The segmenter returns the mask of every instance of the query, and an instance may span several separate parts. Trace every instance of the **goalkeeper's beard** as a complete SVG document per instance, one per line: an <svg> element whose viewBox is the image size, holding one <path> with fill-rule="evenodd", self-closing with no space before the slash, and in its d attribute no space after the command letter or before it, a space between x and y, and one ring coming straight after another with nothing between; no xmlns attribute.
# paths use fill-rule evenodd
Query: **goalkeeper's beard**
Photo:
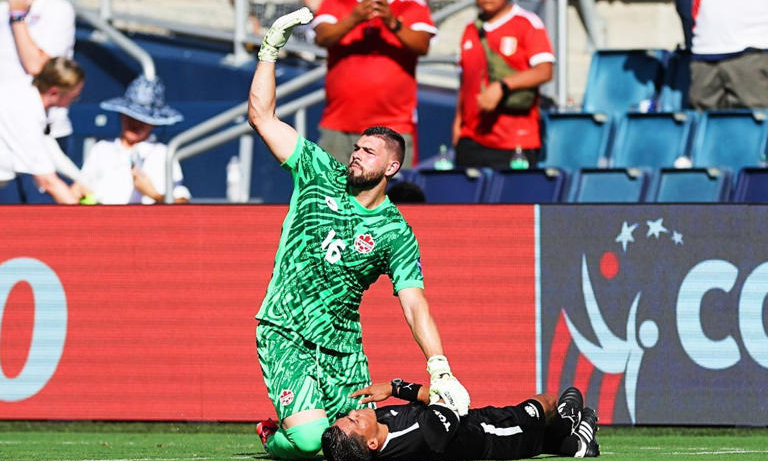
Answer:
<svg viewBox="0 0 768 461"><path fill-rule="evenodd" d="M357 189L364 190L371 189L380 183L385 176L384 172L377 172L367 173L363 171L358 163L358 167L360 171L357 175L351 168L351 164L347 169L347 184Z"/></svg>

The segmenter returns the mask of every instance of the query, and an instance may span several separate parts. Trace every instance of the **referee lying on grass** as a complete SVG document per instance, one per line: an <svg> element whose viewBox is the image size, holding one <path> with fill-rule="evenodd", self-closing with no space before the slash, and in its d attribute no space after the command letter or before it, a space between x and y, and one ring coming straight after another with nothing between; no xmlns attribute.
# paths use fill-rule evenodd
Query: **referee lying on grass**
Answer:
<svg viewBox="0 0 768 461"><path fill-rule="evenodd" d="M407 460L433 460L448 461L492 459L508 460L534 457L542 453L573 457L599 457L599 447L595 437L598 417L592 408L583 408L582 392L573 387L566 389L557 402L552 394L539 394L515 406L470 409L466 416L461 417L441 400L430 403L428 390L420 385L396 379L389 383L377 383L353 393L351 397L364 397L360 403L380 401L392 396L412 402L404 405L383 406L375 410L367 408L353 411L339 419L322 434L323 453L328 461Z"/></svg>

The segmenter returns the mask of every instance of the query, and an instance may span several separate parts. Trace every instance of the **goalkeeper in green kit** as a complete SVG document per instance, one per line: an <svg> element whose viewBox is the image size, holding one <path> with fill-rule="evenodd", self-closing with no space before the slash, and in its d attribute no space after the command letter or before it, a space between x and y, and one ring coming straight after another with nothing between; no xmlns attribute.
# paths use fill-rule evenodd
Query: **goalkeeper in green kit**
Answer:
<svg viewBox="0 0 768 461"><path fill-rule="evenodd" d="M321 435L335 417L363 406L351 393L370 384L367 357L363 354L359 307L363 292L383 273L390 277L413 336L427 358L427 370L431 376L430 395L436 401L440 398L461 414L466 414L470 403L468 392L452 374L442 348L441 340L424 294L418 244L409 225L385 194L387 183L398 171L404 156L404 140L397 132L385 127L373 127L366 130L356 143L347 167L316 145L300 136L295 129L275 117L275 64L279 48L284 45L296 25L309 23L313 16L306 7L277 19L263 40L249 96L249 121L278 161L292 174L294 190L283 226L271 281L258 315L257 340L258 354L267 389L280 421L279 427L263 423L256 427L267 450L273 456L286 459L302 459L316 456L321 446Z"/></svg>

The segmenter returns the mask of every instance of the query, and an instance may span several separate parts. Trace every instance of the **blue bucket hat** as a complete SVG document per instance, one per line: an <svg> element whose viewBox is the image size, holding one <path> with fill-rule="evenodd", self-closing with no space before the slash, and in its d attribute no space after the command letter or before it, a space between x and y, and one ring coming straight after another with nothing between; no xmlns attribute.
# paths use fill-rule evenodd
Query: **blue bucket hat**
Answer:
<svg viewBox="0 0 768 461"><path fill-rule="evenodd" d="M105 110L118 112L145 123L153 125L171 125L183 120L183 116L176 110L166 105L164 96L165 88L159 77L149 81L145 76L141 75L132 81L126 90L124 96L110 99L100 103L100 107Z"/></svg>

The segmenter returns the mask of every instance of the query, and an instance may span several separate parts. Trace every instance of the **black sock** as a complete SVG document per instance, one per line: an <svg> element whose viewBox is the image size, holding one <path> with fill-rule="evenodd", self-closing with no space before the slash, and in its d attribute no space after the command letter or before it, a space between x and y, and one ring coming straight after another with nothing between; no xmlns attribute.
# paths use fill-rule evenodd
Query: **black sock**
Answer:
<svg viewBox="0 0 768 461"><path fill-rule="evenodd" d="M549 427L552 432L554 437L559 439L571 435L573 428L571 419L563 418L557 413L556 413L552 422Z"/></svg>
<svg viewBox="0 0 768 461"><path fill-rule="evenodd" d="M545 431L543 453L567 456L572 456L578 449L578 437L571 434L572 428L572 424L571 420L563 418L558 414L555 414ZM572 450L572 453L567 453Z"/></svg>
<svg viewBox="0 0 768 461"><path fill-rule="evenodd" d="M562 456L567 456L571 457L575 455L579 448L579 444L580 440L577 435L570 435L562 439L559 450L558 454Z"/></svg>

